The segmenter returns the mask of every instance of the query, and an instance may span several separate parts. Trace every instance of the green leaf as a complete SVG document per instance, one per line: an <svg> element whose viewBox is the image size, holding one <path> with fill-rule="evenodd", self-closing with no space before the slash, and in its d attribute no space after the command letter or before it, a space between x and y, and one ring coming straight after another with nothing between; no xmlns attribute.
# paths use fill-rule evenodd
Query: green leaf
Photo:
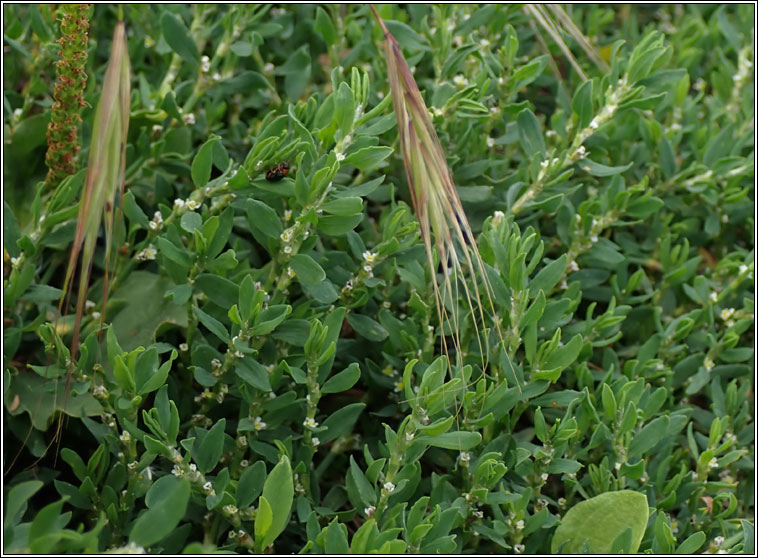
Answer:
<svg viewBox="0 0 758 558"><path fill-rule="evenodd" d="M173 475L165 475L156 481L149 489L146 496L146 503L148 510L142 513L133 524L128 539L144 547L148 547L158 542L170 534L177 526L185 514L189 501L191 490L190 483L186 480L177 478Z"/></svg>
<svg viewBox="0 0 758 558"><path fill-rule="evenodd" d="M232 342L228 332L221 322L217 320L197 307L192 307L199 320L204 326L221 340L228 344Z"/></svg>
<svg viewBox="0 0 758 558"><path fill-rule="evenodd" d="M626 213L631 217L644 219L658 212L663 207L664 203L662 199L654 196L646 196L644 197L633 201L627 206Z"/></svg>
<svg viewBox="0 0 758 558"><path fill-rule="evenodd" d="M219 82L218 86L212 90L214 93L229 96L237 94L243 94L250 95L257 91L271 89L271 85L263 75L254 71L246 70L248 71L242 71L230 78Z"/></svg>
<svg viewBox="0 0 758 558"><path fill-rule="evenodd" d="M320 217L318 223L318 227L320 231L329 236L341 236L354 229L363 219L363 214L348 216L341 216L337 215L325 216Z"/></svg>
<svg viewBox="0 0 758 558"><path fill-rule="evenodd" d="M321 283L326 277L324 270L313 258L305 254L295 254L290 259L290 266L295 273L298 279L302 282L313 284Z"/></svg>
<svg viewBox="0 0 758 558"><path fill-rule="evenodd" d="M199 53L197 47L188 30L182 21L178 17L167 11L164 11L161 17L161 24L162 32L167 44L179 55L182 60L198 63L200 59Z"/></svg>
<svg viewBox="0 0 758 558"><path fill-rule="evenodd" d="M29 302L42 303L59 300L62 296L62 292L60 289L46 285L31 285L23 294L21 298Z"/></svg>
<svg viewBox="0 0 758 558"><path fill-rule="evenodd" d="M350 216L360 214L363 208L363 201L361 197L349 196L331 200L322 206L322 209L327 213L343 216Z"/></svg>
<svg viewBox="0 0 758 558"><path fill-rule="evenodd" d="M564 253L560 257L543 267L529 283L530 296L535 297L540 290L549 293L563 276L566 270L567 264L567 257Z"/></svg>
<svg viewBox="0 0 758 558"><path fill-rule="evenodd" d="M366 406L364 403L354 403L341 408L328 417L321 425L327 427L327 430L319 433L319 437L322 444L330 442L342 435L352 431L354 425L358 417Z"/></svg>
<svg viewBox="0 0 758 558"><path fill-rule="evenodd" d="M238 301L239 295L239 287L233 282L223 277L213 274L199 274L195 279L195 284L209 299L222 308L227 309L234 305Z"/></svg>
<svg viewBox="0 0 758 558"><path fill-rule="evenodd" d="M534 114L531 110L525 109L518 114L517 121L519 139L525 154L530 157L536 153L540 153L544 158L545 152L545 145L544 140L539 122Z"/></svg>
<svg viewBox="0 0 758 558"><path fill-rule="evenodd" d="M548 356L546 360L541 367L546 370L551 370L556 368L563 369L573 363L576 359L583 345L582 334L576 334L568 343L553 350Z"/></svg>
<svg viewBox="0 0 758 558"><path fill-rule="evenodd" d="M322 7L318 6L316 11L316 15L314 23L314 31L320 35L324 40L327 46L329 47L335 44L335 39L336 35L334 26L331 19Z"/></svg>
<svg viewBox="0 0 758 558"><path fill-rule="evenodd" d="M339 522L336 517L327 527L325 530L324 539L324 550L327 555L332 555L349 554L349 549L346 531L346 527Z"/></svg>
<svg viewBox="0 0 758 558"><path fill-rule="evenodd" d="M415 31L409 26L401 22L393 20L385 20L385 24L390 32L401 46L410 51L422 51L431 50L427 39Z"/></svg>
<svg viewBox="0 0 758 558"><path fill-rule="evenodd" d="M41 489L44 483L36 480L21 482L10 489L6 499L6 508L4 518L4 528L8 528L9 526L18 524L27 506L27 501L37 492ZM80 464L84 467L83 460Z"/></svg>
<svg viewBox="0 0 758 558"><path fill-rule="evenodd" d="M352 165L362 171L366 171L372 169L391 154L393 153L393 148L384 146L370 146L358 150L346 156L341 165Z"/></svg>
<svg viewBox="0 0 758 558"><path fill-rule="evenodd" d="M175 244L163 237L157 237L156 242L159 250L164 257L173 262L185 268L191 268L193 260L191 254L182 246L181 248L176 246Z"/></svg>
<svg viewBox="0 0 758 558"><path fill-rule="evenodd" d="M249 224L265 236L265 237L278 240L283 230L283 227L279 218L275 211L263 202L253 199L247 199L245 207Z"/></svg>
<svg viewBox="0 0 758 558"><path fill-rule="evenodd" d="M274 541L285 528L289 517L294 495L293 477L289 459L285 454L268 476L265 482L262 495L270 504L272 515L271 527L263 538L261 547L265 548Z"/></svg>
<svg viewBox="0 0 758 558"><path fill-rule="evenodd" d="M195 230L202 230L202 217L197 213L193 211L188 211L181 216L180 222L181 228L190 233L191 233Z"/></svg>
<svg viewBox="0 0 758 558"><path fill-rule="evenodd" d="M131 191L127 191L124 195L124 205L123 207L124 213L132 224L138 225L144 229L149 229L149 220L147 216L137 204L134 195Z"/></svg>
<svg viewBox="0 0 758 558"><path fill-rule="evenodd" d="M223 451L224 433L227 420L223 418L217 422L213 426L207 433L199 444L196 444L193 448L198 469L203 473L208 473L216 467Z"/></svg>
<svg viewBox="0 0 758 558"><path fill-rule="evenodd" d="M273 519L273 513L270 505L265 497L261 495L254 523L254 532L256 541L260 541L260 547L265 548L262 543L266 535L269 531L271 527Z"/></svg>
<svg viewBox="0 0 758 558"><path fill-rule="evenodd" d="M253 335L265 335L275 330L292 311L292 307L288 305L274 305L267 308L255 317L254 327L250 330Z"/></svg>
<svg viewBox="0 0 758 558"><path fill-rule="evenodd" d="M247 356L236 364L235 369L235 373L246 382L257 389L267 393L271 391L268 373L264 367L250 356Z"/></svg>
<svg viewBox="0 0 758 558"><path fill-rule="evenodd" d="M629 169L633 164L632 162L623 166L607 166L593 161L587 158L585 158L578 163L579 167L590 174L594 176L604 177L611 176L622 173Z"/></svg>
<svg viewBox="0 0 758 558"><path fill-rule="evenodd" d="M593 80L587 80L578 87L574 95L572 102L572 109L577 118L577 129L582 129L587 128L591 121L594 113L593 102Z"/></svg>
<svg viewBox="0 0 758 558"><path fill-rule="evenodd" d="M581 553L586 541L589 546L589 552L599 554L609 554L613 541L629 527L632 532L629 553L636 553L638 549L646 528L649 510L646 495L628 490L615 492L607 492L573 506L566 514L554 534L551 546L551 553Z"/></svg>
<svg viewBox="0 0 758 558"><path fill-rule="evenodd" d="M378 342L384 341L389 335L389 334L384 327L370 317L352 312L347 317L349 324L356 332L369 341Z"/></svg>
<svg viewBox="0 0 758 558"><path fill-rule="evenodd" d="M192 181L196 188L204 187L208 182L210 178L213 161L214 144L222 139L217 136L213 136L200 147L192 162L191 169Z"/></svg>
<svg viewBox="0 0 758 558"><path fill-rule="evenodd" d="M238 507L242 508L249 507L261 493L266 477L266 467L264 461L258 461L246 469L242 474L238 482L237 489L235 497Z"/></svg>
<svg viewBox="0 0 758 558"><path fill-rule="evenodd" d="M523 329L532 324L537 322L545 310L546 302L544 291L539 290L535 299L527 311L523 315L519 323L519 329Z"/></svg>
<svg viewBox="0 0 758 558"><path fill-rule="evenodd" d="M432 446L437 447L462 451L471 449L477 446L481 441L482 437L480 432L464 431L458 432L448 432L434 436L421 436L417 437L418 442Z"/></svg>
<svg viewBox="0 0 758 558"><path fill-rule="evenodd" d="M377 500L376 492L364 474L351 455L349 460L350 462L350 466L348 474L351 480L354 484L363 505L366 506L374 505Z"/></svg>
<svg viewBox="0 0 758 558"><path fill-rule="evenodd" d="M692 534L679 545L674 552L676 554L695 554L706 541L706 536L703 531L699 531Z"/></svg>
<svg viewBox="0 0 758 558"><path fill-rule="evenodd" d="M338 393L349 389L359 380L361 373L358 363L351 363L346 369L333 376L327 380L321 389L322 394L333 393Z"/></svg>

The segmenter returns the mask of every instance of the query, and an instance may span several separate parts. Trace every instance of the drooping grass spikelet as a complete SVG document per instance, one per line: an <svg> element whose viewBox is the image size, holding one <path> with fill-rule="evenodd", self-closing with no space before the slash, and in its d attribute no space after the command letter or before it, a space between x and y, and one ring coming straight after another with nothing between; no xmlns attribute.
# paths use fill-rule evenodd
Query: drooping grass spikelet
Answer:
<svg viewBox="0 0 758 558"><path fill-rule="evenodd" d="M73 288L72 281L81 255L74 324L69 371L66 387L67 396L72 371L76 360L82 318L84 311L95 247L101 223L105 225L105 276L102 318L104 318L108 287L108 272L112 245L115 195L117 191L123 192L125 168L125 151L129 120L130 100L130 66L123 22L119 22L115 29L110 57L99 102L96 109L85 184L80 203L74 240L71 250L63 286L63 295L59 303L59 315L67 305Z"/></svg>
<svg viewBox="0 0 758 558"><path fill-rule="evenodd" d="M444 328L446 323L449 327L458 365L463 365L459 317L455 309L458 298L458 285L462 285L463 297L471 314L472 322L485 366L488 360L488 343L484 337L485 317L484 298L490 311L495 314L491 290L480 254L459 197L439 139L429 117L429 113L399 45L387 28L375 9L370 6L384 34L384 43L389 79L398 125L398 130L407 178L426 253L427 261L431 269L437 314L442 328L441 336L443 353L449 354ZM442 285L436 279L435 248L442 268ZM494 320L494 325L504 351L505 346L498 322ZM466 283L464 267L472 274L471 287ZM445 304L449 299L452 303L450 314ZM479 280L482 286L480 293Z"/></svg>

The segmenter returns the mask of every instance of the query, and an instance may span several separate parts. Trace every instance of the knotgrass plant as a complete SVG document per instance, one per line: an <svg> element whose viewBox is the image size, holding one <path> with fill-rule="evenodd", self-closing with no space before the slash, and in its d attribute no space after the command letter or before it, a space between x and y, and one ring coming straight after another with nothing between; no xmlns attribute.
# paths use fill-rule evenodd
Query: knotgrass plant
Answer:
<svg viewBox="0 0 758 558"><path fill-rule="evenodd" d="M607 70L588 55L559 10L544 10L587 80L527 7L514 5L375 6L397 46L393 78L381 53L391 42L367 6L287 6L139 5L93 8L81 137L83 150L98 149L91 138L114 27L125 20L132 71L123 200L115 199L113 240L103 231L95 244L85 299L77 357L71 358L76 310L58 309L72 245L89 220L77 221L86 170L77 171L50 193L45 187L45 134L52 102L56 11L47 6L5 4L6 158L4 222L4 416L6 455L22 454L7 474L4 552L213 552L344 553L753 552L754 407L752 403L754 295L752 6L567 6L566 15L607 64ZM47 448L61 413L67 414L57 463ZM73 363L68 399L55 389Z"/></svg>

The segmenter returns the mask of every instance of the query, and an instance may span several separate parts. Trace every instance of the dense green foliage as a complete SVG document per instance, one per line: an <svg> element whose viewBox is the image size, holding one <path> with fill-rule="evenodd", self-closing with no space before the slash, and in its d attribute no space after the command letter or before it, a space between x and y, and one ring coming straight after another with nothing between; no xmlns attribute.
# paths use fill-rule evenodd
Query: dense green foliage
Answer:
<svg viewBox="0 0 758 558"><path fill-rule="evenodd" d="M746 552L754 550L754 311L754 111L753 78L754 6L573 6L568 13L597 53L591 58L566 31L561 32L586 81L533 13L519 5L381 6L379 11L400 43L426 100L484 261L505 343L492 336L485 368L469 310L461 299L446 309L460 319L462 367L449 370L441 348L448 331L437 322L431 276L426 260L403 168L378 27L366 6L130 5L122 7L133 74L125 194L115 213L115 265L109 272L107 308L103 308L105 235L98 246L78 355L68 391L66 377L74 317L69 307L57 314L97 105L116 18L115 8L98 4L91 15L79 170L51 192L44 188L47 125L50 119L60 16L50 6L4 5L4 472L4 551L65 552L120 550L379 553ZM286 159L291 169L280 181L267 181L265 172ZM52 440L61 410L67 413L59 445Z"/></svg>

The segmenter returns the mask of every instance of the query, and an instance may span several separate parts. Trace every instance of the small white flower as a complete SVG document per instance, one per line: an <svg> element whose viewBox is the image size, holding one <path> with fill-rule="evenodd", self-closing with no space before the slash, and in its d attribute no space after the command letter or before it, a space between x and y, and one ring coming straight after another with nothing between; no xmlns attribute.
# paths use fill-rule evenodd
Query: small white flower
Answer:
<svg viewBox="0 0 758 558"><path fill-rule="evenodd" d="M728 214L724 213L721 217L721 222L724 223L728 223L729 219L729 218Z"/></svg>
<svg viewBox="0 0 758 558"><path fill-rule="evenodd" d="M368 517L374 516L373 515L376 509L375 506L371 506L364 508L364 514Z"/></svg>
<svg viewBox="0 0 758 558"><path fill-rule="evenodd" d="M174 465L171 472L175 476L179 478L180 478L184 475L184 471L177 465Z"/></svg>
<svg viewBox="0 0 758 558"><path fill-rule="evenodd" d="M523 530L525 526L525 524L524 520L520 520L516 522L515 526L518 531Z"/></svg>
<svg viewBox="0 0 758 558"><path fill-rule="evenodd" d="M261 430L265 430L266 426L269 426L260 418L262 417L255 417L255 419L253 422L253 427L256 431Z"/></svg>
<svg viewBox="0 0 758 558"><path fill-rule="evenodd" d="M187 343L182 343L179 345L179 349L181 352L185 352L189 350L189 347Z"/></svg>
<svg viewBox="0 0 758 558"><path fill-rule="evenodd" d="M394 387L394 391L399 393L399 392L403 391L404 387L404 384L402 380L398 380L395 384Z"/></svg>
<svg viewBox="0 0 758 558"><path fill-rule="evenodd" d="M523 544L515 544L513 548L515 553L520 554L524 552L525 550L525 545Z"/></svg>
<svg viewBox="0 0 758 558"><path fill-rule="evenodd" d="M721 311L720 314L721 319L725 321L729 320L732 316L734 314L735 310L734 308L726 308Z"/></svg>
<svg viewBox="0 0 758 558"><path fill-rule="evenodd" d="M292 239L293 233L292 229L288 228L283 231L280 235L280 239L284 242L288 242ZM289 216L285 211L285 219L289 220L291 216L292 212L288 210L289 212Z"/></svg>
<svg viewBox="0 0 758 558"><path fill-rule="evenodd" d="M579 270L579 267L575 260L571 260L573 261L570 261L567 267L568 271L571 272L575 272Z"/></svg>
<svg viewBox="0 0 758 558"><path fill-rule="evenodd" d="M155 247L153 245L149 245L143 252L143 256L145 260L155 260L157 255L157 251Z"/></svg>
<svg viewBox="0 0 758 558"><path fill-rule="evenodd" d="M345 158L346 157L344 153L338 152L337 154L336 152L336 157L337 161L343 161Z"/></svg>
<svg viewBox="0 0 758 558"><path fill-rule="evenodd" d="M315 419L308 417L310 418L306 418L303 424L306 428L314 429L318 427L318 423Z"/></svg>
<svg viewBox="0 0 758 558"><path fill-rule="evenodd" d="M120 440L125 443L129 442L131 439L131 437L128 431L124 431L120 436Z"/></svg>
<svg viewBox="0 0 758 558"><path fill-rule="evenodd" d="M557 502L560 507L564 507L566 504L566 499L561 497L561 498L558 499Z"/></svg>
<svg viewBox="0 0 758 558"><path fill-rule="evenodd" d="M486 38L482 38L479 42L482 47L486 47L490 45L490 43Z"/></svg>
<svg viewBox="0 0 758 558"><path fill-rule="evenodd" d="M133 470L135 470L138 465L139 464L135 461L132 461L127 465L128 469Z"/></svg>
<svg viewBox="0 0 758 558"><path fill-rule="evenodd" d="M202 72L207 73L210 69L210 59L207 55L203 55L201 58L201 66Z"/></svg>
<svg viewBox="0 0 758 558"><path fill-rule="evenodd" d="M101 315L101 313L99 312L93 312L92 315L92 319L96 320L100 319Z"/></svg>
<svg viewBox="0 0 758 558"><path fill-rule="evenodd" d="M492 148L495 144L495 139L490 136L488 136L486 140L486 145L490 148Z"/></svg>
<svg viewBox="0 0 758 558"><path fill-rule="evenodd" d="M185 124L190 125L194 125L196 121L195 118L194 113L187 113L189 114L182 115L183 120Z"/></svg>
<svg viewBox="0 0 758 558"><path fill-rule="evenodd" d="M287 209L286 211L285 209L283 216L285 221L287 221L291 220L293 212L289 209Z"/></svg>
<svg viewBox="0 0 758 558"><path fill-rule="evenodd" d="M200 207L200 203L194 200L190 199L186 201L186 207L190 210L194 211Z"/></svg>
<svg viewBox="0 0 758 558"><path fill-rule="evenodd" d="M459 462L460 460L462 466L467 466L470 462L471 457L469 452L464 451L459 453Z"/></svg>
<svg viewBox="0 0 758 558"><path fill-rule="evenodd" d="M410 432L406 432L405 437L406 441L410 442L411 441L414 439L416 433L408 431Z"/></svg>
<svg viewBox="0 0 758 558"><path fill-rule="evenodd" d="M593 130L596 130L599 126L599 122L597 117L595 117L591 122L589 125L589 128Z"/></svg>
<svg viewBox="0 0 758 558"><path fill-rule="evenodd" d="M459 86L464 87L468 84L468 80L461 74L457 74L453 79L454 83Z"/></svg>
<svg viewBox="0 0 758 558"><path fill-rule="evenodd" d="M189 466L190 471L194 473L195 472L197 472L197 465L194 463L190 463Z"/></svg>
<svg viewBox="0 0 758 558"><path fill-rule="evenodd" d="M549 476L547 472L541 474L541 479L544 483L545 482L547 481Z"/></svg>
<svg viewBox="0 0 758 558"><path fill-rule="evenodd" d="M291 254L292 252L292 247L288 245L285 245L282 250L284 254ZM290 276L293 277L294 277L294 270ZM290 274L290 270L289 269L287 273Z"/></svg>
<svg viewBox="0 0 758 558"><path fill-rule="evenodd" d="M718 301L718 294L715 292L711 292L709 296L709 299L714 303Z"/></svg>
<svg viewBox="0 0 758 558"><path fill-rule="evenodd" d="M314 436L315 437L312 437L311 443L314 448L319 446L320 444L320 440L318 437Z"/></svg>
<svg viewBox="0 0 758 558"><path fill-rule="evenodd" d="M249 465L249 461L246 459L244 459L240 461L240 466L244 468L248 467Z"/></svg>
<svg viewBox="0 0 758 558"><path fill-rule="evenodd" d="M385 482L383 485L384 490L389 493L391 493L396 489L395 485L391 482Z"/></svg>
<svg viewBox="0 0 758 558"><path fill-rule="evenodd" d="M478 510L477 510L472 513L472 514L475 518L480 519L482 519L484 515L482 511Z"/></svg>
<svg viewBox="0 0 758 558"><path fill-rule="evenodd" d="M232 504L228 504L223 507L223 511L228 515L233 515L237 514L238 510L238 508Z"/></svg>
<svg viewBox="0 0 758 558"><path fill-rule="evenodd" d="M150 221L149 224L149 228L152 230L157 230L160 226L160 224L154 221Z"/></svg>
<svg viewBox="0 0 758 558"><path fill-rule="evenodd" d="M264 71L264 73L273 73L275 67L273 63L270 62L265 64L263 69Z"/></svg>
<svg viewBox="0 0 758 558"><path fill-rule="evenodd" d="M144 36L144 45L146 48L150 48L156 44L155 40L149 35Z"/></svg>
<svg viewBox="0 0 758 558"><path fill-rule="evenodd" d="M185 206L185 202L182 198L178 198L174 200L173 208L176 210L183 208Z"/></svg>
<svg viewBox="0 0 758 558"><path fill-rule="evenodd" d="M288 267L287 270L287 274L290 278L294 278L296 274L294 270L290 267Z"/></svg>
<svg viewBox="0 0 758 558"><path fill-rule="evenodd" d="M714 457L710 459L708 463L708 467L712 469L713 468L717 467L718 463L716 458Z"/></svg>
<svg viewBox="0 0 758 558"><path fill-rule="evenodd" d="M377 254L369 251L364 251L362 255L363 259L369 264L373 264L376 260Z"/></svg>
<svg viewBox="0 0 758 558"><path fill-rule="evenodd" d="M247 446L248 443L247 440L246 436L242 435L240 435L238 439L238 444L239 442L240 446Z"/></svg>

